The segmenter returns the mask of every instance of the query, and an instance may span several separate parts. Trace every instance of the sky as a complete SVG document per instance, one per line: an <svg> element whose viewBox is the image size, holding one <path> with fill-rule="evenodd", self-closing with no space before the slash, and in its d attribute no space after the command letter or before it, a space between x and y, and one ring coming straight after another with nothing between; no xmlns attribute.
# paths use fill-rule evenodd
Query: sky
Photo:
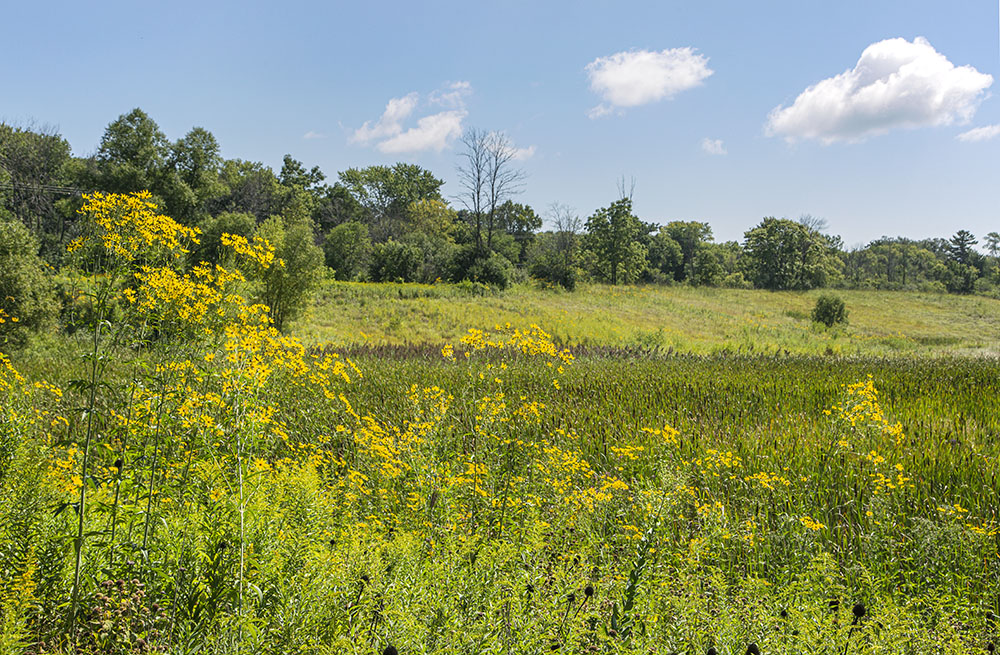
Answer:
<svg viewBox="0 0 1000 655"><path fill-rule="evenodd" d="M710 222L717 240L737 240L765 216L821 218L851 246L883 236L941 237L966 228L979 237L1000 227L1000 6L992 0L947 2L912 0L729 2L522 1L336 2L19 2L4 0L0 52L0 121L23 126L53 126L69 141L76 156L93 154L108 123L137 106L149 114L172 141L198 125L219 139L224 157L260 161L279 170L284 153L322 169L331 181L346 168L405 161L426 167L446 182L441 192L458 206L459 135L468 128L503 132L516 149L526 182L518 199L542 214L555 202L572 207L583 218L617 198L619 179L634 180L634 209L644 221L696 220Z"/></svg>

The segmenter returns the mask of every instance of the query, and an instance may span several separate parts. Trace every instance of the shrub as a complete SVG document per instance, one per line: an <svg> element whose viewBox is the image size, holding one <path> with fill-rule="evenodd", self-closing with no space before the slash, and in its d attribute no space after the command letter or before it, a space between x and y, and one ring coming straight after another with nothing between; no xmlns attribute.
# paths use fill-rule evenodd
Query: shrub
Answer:
<svg viewBox="0 0 1000 655"><path fill-rule="evenodd" d="M38 255L39 244L23 224L16 221L0 221L0 347L18 347L22 345L31 331L37 331L53 324L59 309L53 282L47 273L46 265Z"/></svg>
<svg viewBox="0 0 1000 655"><path fill-rule="evenodd" d="M369 273L372 282L411 282L416 279L417 269L423 258L423 254L419 248L410 244L404 244L391 240L384 243L376 244L373 249Z"/></svg>
<svg viewBox="0 0 1000 655"><path fill-rule="evenodd" d="M467 272L468 279L501 289L507 289L511 284L513 273L513 267L509 260L496 252L487 257L483 257L476 260Z"/></svg>
<svg viewBox="0 0 1000 655"><path fill-rule="evenodd" d="M812 320L823 324L829 327L839 323L846 323L848 315L844 301L839 296L826 294L819 297L813 310L811 316Z"/></svg>

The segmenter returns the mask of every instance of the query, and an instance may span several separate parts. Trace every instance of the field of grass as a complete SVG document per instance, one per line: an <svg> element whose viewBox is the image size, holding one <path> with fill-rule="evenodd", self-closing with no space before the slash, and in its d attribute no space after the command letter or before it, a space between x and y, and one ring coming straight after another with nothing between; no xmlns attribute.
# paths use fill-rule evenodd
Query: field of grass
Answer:
<svg viewBox="0 0 1000 655"><path fill-rule="evenodd" d="M827 331L807 320L816 295L721 290L589 287L573 294L520 287L502 295L475 296L476 287L332 284L291 335L275 331L265 307L251 304L242 270L276 266L268 242L231 239L233 265L177 269L189 230L131 198L92 199L100 217L80 248L96 248L108 258L79 301L95 319L69 334L41 336L26 350L0 355L0 655L180 653L530 654L979 653L996 643L1000 608L1000 362L997 357L1000 303L980 298L888 293L844 293L852 323Z"/></svg>
<svg viewBox="0 0 1000 655"><path fill-rule="evenodd" d="M542 325L561 344L656 349L705 354L721 352L771 354L779 351L800 354L879 355L1000 355L1000 299L912 292L870 291L838 291L849 309L849 325L828 330L815 327L808 317L820 292L787 292L679 287L615 287L592 285L571 293L520 286L498 296L474 296L453 285L328 283L323 287L318 300L298 325L295 332L309 342L386 344L427 343L439 345L461 337L469 327L485 329L501 323Z"/></svg>
<svg viewBox="0 0 1000 655"><path fill-rule="evenodd" d="M86 376L89 360L49 351L22 354L0 365L0 451L0 653L70 652L107 653L378 653L391 646L401 653L706 653L744 653L752 643L763 653L979 653L996 640L1000 610L1000 442L1000 364L989 358L906 359L673 355L640 359L592 356L573 360L539 332L469 333L451 349L423 349L420 357L362 354L350 364L335 352L303 352L293 340L245 329L223 342L162 344L142 355L118 351L92 414L81 414L88 387L67 381ZM78 613L69 624L77 542L81 547ZM84 435L90 419L96 436L84 467Z"/></svg>

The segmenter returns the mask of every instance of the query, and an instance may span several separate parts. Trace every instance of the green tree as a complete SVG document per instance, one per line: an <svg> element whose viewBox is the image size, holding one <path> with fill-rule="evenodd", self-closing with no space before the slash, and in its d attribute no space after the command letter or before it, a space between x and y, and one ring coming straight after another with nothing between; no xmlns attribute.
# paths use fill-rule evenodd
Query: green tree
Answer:
<svg viewBox="0 0 1000 655"><path fill-rule="evenodd" d="M695 260L697 256L699 247L704 243L710 242L712 238L712 231L708 223L693 221L672 221L662 228L663 233L674 241L680 246L681 259L673 273L675 281L681 282L693 278L695 274Z"/></svg>
<svg viewBox="0 0 1000 655"><path fill-rule="evenodd" d="M127 114L122 115L106 127L97 151L98 176L94 186L103 192L126 193L148 190L155 195L160 195L164 171L170 151L170 144L156 122L140 109L136 108Z"/></svg>
<svg viewBox="0 0 1000 655"><path fill-rule="evenodd" d="M62 243L67 227L66 215L58 210L56 200L59 196L54 193L52 188L67 184L67 170L71 160L69 143L56 133L49 130L35 131L17 128L0 123L0 183L9 188L0 191L2 208L22 222L40 240Z"/></svg>
<svg viewBox="0 0 1000 655"><path fill-rule="evenodd" d="M39 242L20 221L0 221L0 347L20 347L25 341L29 333L51 326L55 321L59 306L55 294L54 285L47 271L47 266L38 255Z"/></svg>
<svg viewBox="0 0 1000 655"><path fill-rule="evenodd" d="M632 203L631 198L626 197L614 202L606 208L599 209L586 221L587 246L595 255L598 275L612 284L634 281L640 275L645 264L646 254L645 249L637 240L642 231L641 221L632 213Z"/></svg>
<svg viewBox="0 0 1000 655"><path fill-rule="evenodd" d="M276 258L280 263L260 271L257 277L259 300L269 307L270 315L277 329L282 330L304 310L321 278L323 262L323 251L314 242L314 228L307 211L299 204L290 207L281 215L271 217L258 226L255 235L266 239L275 249Z"/></svg>
<svg viewBox="0 0 1000 655"><path fill-rule="evenodd" d="M326 265L334 271L334 275L337 280L349 280L354 279L360 274L366 273L370 263L372 246L369 238L367 226L357 221L351 221L337 226L331 229L324 240L323 248Z"/></svg>
<svg viewBox="0 0 1000 655"><path fill-rule="evenodd" d="M756 227L745 232L743 265L744 271L756 287L774 290L791 289L807 289L824 286L837 272L837 261L833 256L829 243L822 235L807 226L791 220L767 217Z"/></svg>
<svg viewBox="0 0 1000 655"><path fill-rule="evenodd" d="M172 185L175 190L175 198L167 198L167 209L171 216L180 221L192 223L203 213L209 200L225 193L226 187L220 180L219 173L222 162L219 144L212 133L200 127L195 127L171 146L168 164L172 174L176 177Z"/></svg>
<svg viewBox="0 0 1000 655"><path fill-rule="evenodd" d="M504 231L512 237L518 246L518 254L517 263L523 265L527 260L528 249L537 232L542 226L542 218L529 206L508 200L497 208L498 221Z"/></svg>
<svg viewBox="0 0 1000 655"><path fill-rule="evenodd" d="M209 213L215 214L225 211L237 213L247 213L253 215L258 223L263 221L272 215L281 213L286 201L287 189L282 187L271 169L260 163L236 159L224 161L220 173L220 179L225 189L222 194L212 200L208 208Z"/></svg>
<svg viewBox="0 0 1000 655"><path fill-rule="evenodd" d="M407 211L413 202L429 199L441 201L440 191L443 181L437 178L429 171L413 164L398 163L393 166L372 166L360 169L351 168L339 173L340 182L350 193L360 206L364 208L372 239L376 241L384 241L391 237L399 238L403 236L408 218Z"/></svg>

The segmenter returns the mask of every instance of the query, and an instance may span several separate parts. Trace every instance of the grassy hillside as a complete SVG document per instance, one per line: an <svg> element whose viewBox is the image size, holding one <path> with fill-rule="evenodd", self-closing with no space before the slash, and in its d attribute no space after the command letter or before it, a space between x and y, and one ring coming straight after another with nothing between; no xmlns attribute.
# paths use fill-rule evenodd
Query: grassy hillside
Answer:
<svg viewBox="0 0 1000 655"><path fill-rule="evenodd" d="M305 340L357 344L443 343L463 335L469 327L489 328L500 322L523 326L534 323L549 331L559 343L570 345L635 346L703 353L726 351L764 353L786 350L798 354L883 355L1000 355L1000 301L983 297L884 291L840 291L850 313L848 326L829 330L813 325L808 316L820 292L794 292L676 287L612 287L592 285L571 293L520 286L498 296L477 296L453 285L328 283L311 311L296 326L295 332Z"/></svg>

